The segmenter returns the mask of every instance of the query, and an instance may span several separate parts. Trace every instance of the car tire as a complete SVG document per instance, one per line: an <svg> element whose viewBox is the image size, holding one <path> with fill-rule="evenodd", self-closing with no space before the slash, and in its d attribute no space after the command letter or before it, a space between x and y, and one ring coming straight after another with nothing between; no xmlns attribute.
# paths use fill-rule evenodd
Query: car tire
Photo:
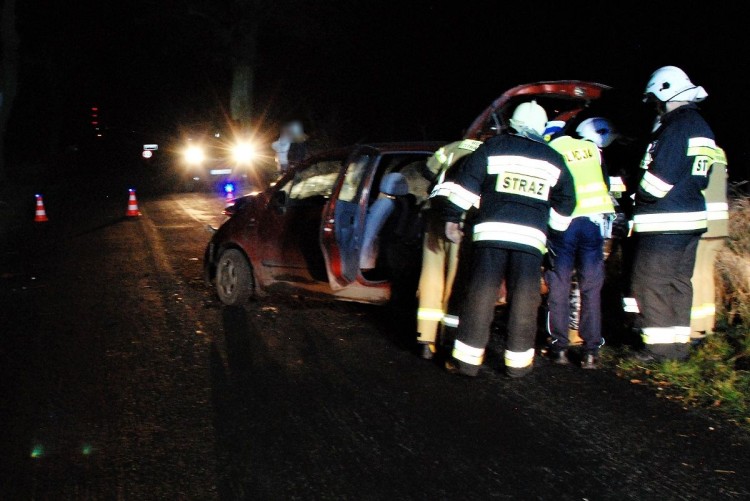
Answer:
<svg viewBox="0 0 750 501"><path fill-rule="evenodd" d="M254 283L252 269L247 259L242 252L236 249L229 249L221 253L216 265L215 287L220 300L225 304L229 306L240 306L247 302L252 295Z"/></svg>

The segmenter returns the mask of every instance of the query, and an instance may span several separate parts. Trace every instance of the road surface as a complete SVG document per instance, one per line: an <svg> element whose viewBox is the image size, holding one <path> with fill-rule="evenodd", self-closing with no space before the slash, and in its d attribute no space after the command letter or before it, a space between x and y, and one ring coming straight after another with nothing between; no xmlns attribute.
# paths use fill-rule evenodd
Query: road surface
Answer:
<svg viewBox="0 0 750 501"><path fill-rule="evenodd" d="M127 191L115 183L70 194L63 189L45 199L49 223L20 223L4 236L0 261L0 387L3 451L0 466L0 499L192 499L250 500L333 499L513 499L588 500L749 499L750 457L747 437L731 426L653 395L652 391L617 377L611 370L591 371L553 366L540 358L531 376L511 381L498 370L500 354L491 350L478 379L449 375L436 363L418 359L411 350L411 334L388 307L312 301L297 297L271 297L236 308L223 307L202 279L202 255L210 235L205 227L222 222L223 197L207 193L148 193L137 200L142 217L126 218Z"/></svg>

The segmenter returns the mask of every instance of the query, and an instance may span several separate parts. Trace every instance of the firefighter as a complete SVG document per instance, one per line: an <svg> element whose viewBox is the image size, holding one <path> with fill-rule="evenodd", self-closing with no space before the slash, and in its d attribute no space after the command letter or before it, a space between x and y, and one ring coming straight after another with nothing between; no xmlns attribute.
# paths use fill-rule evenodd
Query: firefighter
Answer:
<svg viewBox="0 0 750 501"><path fill-rule="evenodd" d="M481 200L473 228L473 245L469 286L463 299L451 358L445 364L449 372L476 377L483 361L501 282L506 281L509 316L507 341L504 353L506 374L512 377L523 377L533 369L538 312L541 300L540 289L542 257L546 250L547 227L560 232L566 230L576 202L573 181L562 156L546 144L543 137L547 116L545 110L534 101L518 104L509 123L512 131L489 139L461 166L452 185L444 211L446 237L458 243L463 235L460 224L462 214Z"/></svg>
<svg viewBox="0 0 750 501"><path fill-rule="evenodd" d="M700 339L713 332L715 327L716 297L714 267L717 254L724 245L728 235L728 221L727 162L723 151L718 151L715 160L709 171L708 179L708 186L704 193L707 211L707 231L703 233L697 247L695 265L692 277L692 282L694 286L691 314L691 339Z"/></svg>
<svg viewBox="0 0 750 501"><path fill-rule="evenodd" d="M425 359L432 359L436 351L436 344L441 324L445 321L451 292L458 267L459 245L446 238L440 210L440 202L444 201L451 181L445 177L452 167L458 165L460 160L477 149L481 142L476 140L466 139L448 144L440 148L427 161L428 176L433 183L430 197L423 209L425 229L422 250L422 263L417 293L419 303L417 313L417 330L418 354Z"/></svg>
<svg viewBox="0 0 750 501"><path fill-rule="evenodd" d="M603 246L605 239L611 238L611 225L615 211L609 189L609 177L604 166L601 150L610 145L616 136L613 125L602 117L592 117L581 122L576 129L578 138L568 135L559 136L550 142L550 146L562 154L573 177L576 194L576 204L569 227L563 232L550 233L548 248L554 255L554 267L545 271L545 279L549 289L547 298L548 314L547 328L551 337L550 354L553 362L560 365L568 365L571 281L573 274L577 274L580 297L580 311L578 325L578 332L583 341L582 369L599 369L599 349L604 343L601 333L601 292L605 277Z"/></svg>
<svg viewBox="0 0 750 501"><path fill-rule="evenodd" d="M655 103L658 115L653 136L641 164L643 174L637 189L633 213L633 234L636 239L631 286L638 311L637 326L644 346L635 355L640 361L683 360L689 357L690 323L693 289L691 282L698 243L707 226L706 202L702 190L707 188L709 167L724 155L716 145L713 131L701 115L697 104L708 96L704 88L693 84L685 72L674 66L666 66L656 70L648 80L643 101Z"/></svg>

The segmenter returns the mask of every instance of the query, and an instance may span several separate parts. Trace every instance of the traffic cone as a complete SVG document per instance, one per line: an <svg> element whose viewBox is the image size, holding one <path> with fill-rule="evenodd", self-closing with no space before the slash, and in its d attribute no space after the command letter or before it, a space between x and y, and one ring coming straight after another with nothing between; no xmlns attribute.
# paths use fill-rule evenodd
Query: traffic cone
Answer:
<svg viewBox="0 0 750 501"><path fill-rule="evenodd" d="M235 203L233 192L229 191L227 191L225 197L225 208L227 208L231 206Z"/></svg>
<svg viewBox="0 0 750 501"><path fill-rule="evenodd" d="M126 216L129 217L141 216L141 212L139 210L136 198L135 190L131 188L129 191L129 196L128 205L127 209Z"/></svg>
<svg viewBox="0 0 750 501"><path fill-rule="evenodd" d="M42 196L38 194L35 195L36 201L35 222L47 222L48 220L44 206Z"/></svg>

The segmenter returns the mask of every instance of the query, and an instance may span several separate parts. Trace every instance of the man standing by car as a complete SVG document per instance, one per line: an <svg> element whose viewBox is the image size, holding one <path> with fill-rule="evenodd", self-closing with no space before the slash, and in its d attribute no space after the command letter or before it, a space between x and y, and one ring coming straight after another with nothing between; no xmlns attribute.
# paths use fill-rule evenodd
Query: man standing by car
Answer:
<svg viewBox="0 0 750 501"><path fill-rule="evenodd" d="M532 370L534 356L538 312L541 300L540 290L542 257L546 250L547 226L556 231L565 231L576 203L573 180L562 156L546 144L543 138L547 116L545 110L534 101L518 104L509 123L514 132L490 138L472 154L458 172L450 191L444 213L446 235L452 242L460 242L463 235L460 224L462 214L481 200L473 231L472 269L467 293L463 300L451 359L445 363L450 372L476 377L483 361L493 319L500 285L506 279L509 310L508 335L504 354L506 373L512 377L524 376Z"/></svg>
<svg viewBox="0 0 750 501"><path fill-rule="evenodd" d="M697 104L708 96L703 87L694 85L682 69L672 66L665 66L655 71L647 83L644 102L654 102L659 115L653 138L641 163L644 172L637 190L633 216L633 230L636 240L632 279L632 292L639 311L638 324L644 346L636 355L640 360L649 361L666 359L685 360L689 357L690 323L693 288L691 281L698 243L707 226L706 202L702 192L708 185L707 175L711 166L720 156L712 130L699 112Z"/></svg>
<svg viewBox="0 0 750 501"><path fill-rule="evenodd" d="M459 245L446 238L441 213L442 204L448 194L451 181L448 171L459 165L459 161L477 149L483 143L475 140L467 139L450 143L438 149L427 161L427 170L433 184L430 197L423 208L424 224L424 234L422 250L422 263L418 288L417 337L419 355L425 359L432 359L436 351L436 343L440 327L446 316L451 292L458 267Z"/></svg>
<svg viewBox="0 0 750 501"><path fill-rule="evenodd" d="M551 232L548 247L555 256L553 268L545 271L545 278L549 288L548 299L548 320L547 325L551 339L550 354L554 363L564 365L569 363L567 355L569 342L570 304L570 292L572 275L577 272L581 300L579 332L584 344L581 367L587 369L599 368L598 353L603 341L601 333L601 293L605 276L603 249L604 239L609 238L615 210L609 191L608 182L609 178L604 169L601 151L615 139L614 128L608 120L600 117L591 117L581 122L575 130L579 138L563 135L552 140L549 145L562 154L574 179L576 195L576 204L570 225L564 232Z"/></svg>

